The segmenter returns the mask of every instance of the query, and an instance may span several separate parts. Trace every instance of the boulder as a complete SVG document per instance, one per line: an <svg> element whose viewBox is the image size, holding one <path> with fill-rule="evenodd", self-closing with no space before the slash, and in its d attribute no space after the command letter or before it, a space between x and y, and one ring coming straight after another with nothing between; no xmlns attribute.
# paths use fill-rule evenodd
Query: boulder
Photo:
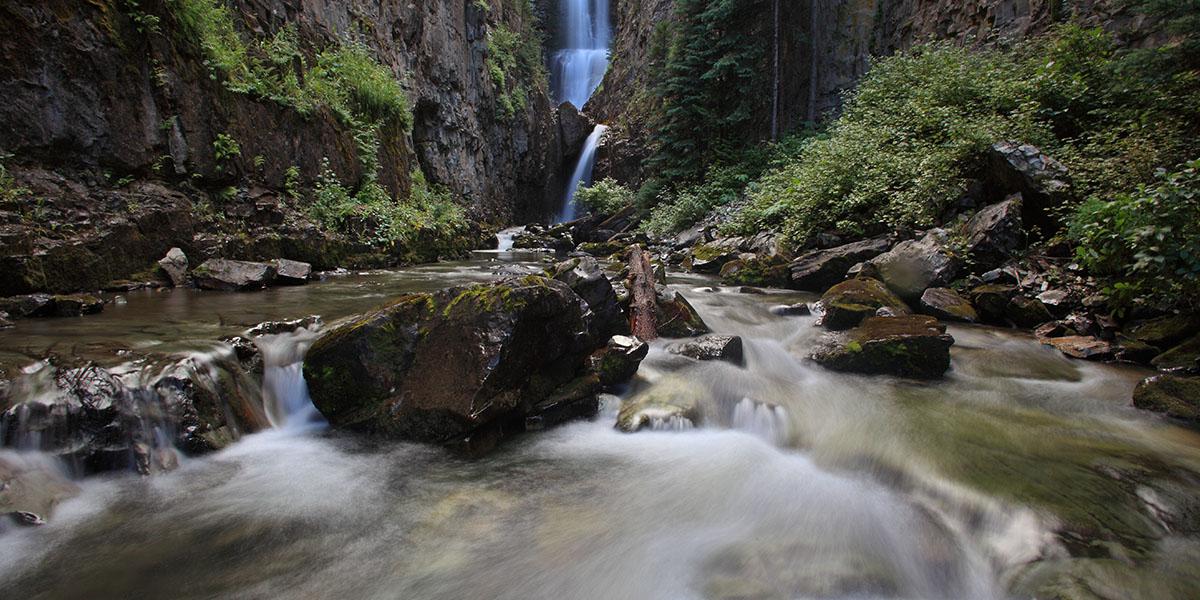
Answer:
<svg viewBox="0 0 1200 600"><path fill-rule="evenodd" d="M744 258L738 258L727 263L720 269L720 276L724 285L747 285L773 287L783 287L787 285L789 280L789 272L788 263L778 255L772 256L748 255Z"/></svg>
<svg viewBox="0 0 1200 600"><path fill-rule="evenodd" d="M1032 329L1044 323L1055 320L1053 316L1045 305L1039 300L1022 296L1014 296L1005 308L1005 315L1008 321L1020 328Z"/></svg>
<svg viewBox="0 0 1200 600"><path fill-rule="evenodd" d="M811 309L808 303L801 302L796 304L775 306L770 308L770 313L780 316L806 316L811 314Z"/></svg>
<svg viewBox="0 0 1200 600"><path fill-rule="evenodd" d="M1197 334L1200 330L1200 314L1179 314L1165 316L1150 320L1139 322L1128 329L1125 334L1131 338L1162 349L1170 348Z"/></svg>
<svg viewBox="0 0 1200 600"><path fill-rule="evenodd" d="M732 249L712 244L702 244L692 247L683 264L684 268L697 273L718 274L725 264L738 258L740 254L736 248Z"/></svg>
<svg viewBox="0 0 1200 600"><path fill-rule="evenodd" d="M1115 349L1111 343L1091 336L1065 336L1043 339L1041 343L1054 347L1065 355L1074 358L1092 360L1111 360L1115 355Z"/></svg>
<svg viewBox="0 0 1200 600"><path fill-rule="evenodd" d="M999 265L1010 259L1025 243L1025 234L1021 217L1022 197L1018 193L999 203L988 206L976 213L963 227L963 236L966 240L965 247L974 267L978 269L985 269Z"/></svg>
<svg viewBox="0 0 1200 600"><path fill-rule="evenodd" d="M611 386L626 382L636 374L641 362L648 355L649 345L634 337L622 335L612 336L604 348L593 353L589 359L589 369L598 375L600 383L604 386Z"/></svg>
<svg viewBox="0 0 1200 600"><path fill-rule="evenodd" d="M612 241L606 241L602 242L586 242L579 245L578 250L597 257L607 257L624 251L626 247L624 243Z"/></svg>
<svg viewBox="0 0 1200 600"><path fill-rule="evenodd" d="M48 294L38 293L0 299L0 309L9 314L10 318L17 319L32 317L45 317L52 316L54 311L54 297Z"/></svg>
<svg viewBox="0 0 1200 600"><path fill-rule="evenodd" d="M1200 371L1200 334L1185 341L1165 352L1157 356L1151 361L1152 365L1162 370L1189 370Z"/></svg>
<svg viewBox="0 0 1200 600"><path fill-rule="evenodd" d="M1023 196L1022 209L1022 219L1026 226L1037 228L1043 234L1051 234L1059 229L1060 225L1053 212L1065 204L1065 197L1069 192L1068 171L1064 165L1044 154L1035 146L1009 141L1003 141L993 145L989 156L988 179L992 187L1008 193L1019 193Z"/></svg>
<svg viewBox="0 0 1200 600"><path fill-rule="evenodd" d="M597 260L589 255L558 263L551 271L552 278L567 284L573 292L585 301L589 309L595 314L601 334L610 336L629 333L629 326L627 318L619 303L615 290Z"/></svg>
<svg viewBox="0 0 1200 600"><path fill-rule="evenodd" d="M158 261L158 267L174 287L183 287L187 285L189 280L187 274L189 266L188 259L183 251L177 247L172 247L163 258Z"/></svg>
<svg viewBox="0 0 1200 600"><path fill-rule="evenodd" d="M860 326L849 331L829 334L811 355L813 360L826 368L837 371L877 375L889 375L918 379L938 379L950 368L950 349L954 342L953 338L945 333L945 327L932 317L921 315L910 315L897 317L871 317L864 320Z"/></svg>
<svg viewBox="0 0 1200 600"><path fill-rule="evenodd" d="M196 286L201 289L223 291L241 291L262 289L272 282L276 274L275 268L269 264L236 260L218 259L209 259L193 270L191 275Z"/></svg>
<svg viewBox="0 0 1200 600"><path fill-rule="evenodd" d="M931 287L944 287L954 280L963 265L963 260L948 249L948 232L935 228L919 240L909 240L896 245L893 249L871 260L871 264L877 269L880 280L906 301L918 301L925 290Z"/></svg>
<svg viewBox="0 0 1200 600"><path fill-rule="evenodd" d="M94 296L88 294L54 295L53 302L53 317L76 317L85 315L96 314L103 311L104 301Z"/></svg>
<svg viewBox="0 0 1200 600"><path fill-rule="evenodd" d="M530 276L480 285L405 296L366 315L353 318L332 327L314 343L305 360L304 373L313 403L334 427L377 433L398 439L454 445L476 452L487 450L502 438L523 431L545 401L567 390L576 379L586 374L588 357L608 339L599 335L594 314L566 283L549 278ZM577 398L589 407L595 406L595 398ZM556 412L567 408L556 404Z"/></svg>
<svg viewBox="0 0 1200 600"><path fill-rule="evenodd" d="M832 248L810 252L793 261L789 266L792 288L808 291L820 292L844 280L849 270L857 264L875 258L888 250L891 246L890 240L885 238L875 238Z"/></svg>
<svg viewBox="0 0 1200 600"><path fill-rule="evenodd" d="M745 363L742 339L737 336L714 334L708 334L689 341L673 344L667 347L667 351L676 354L703 361L724 361L741 366Z"/></svg>
<svg viewBox="0 0 1200 600"><path fill-rule="evenodd" d="M649 388L633 397L622 402L618 415L616 427L623 432L632 433L645 429L658 430L680 430L693 428L701 424L703 419L703 408L702 403L706 395L705 390L695 382L676 376L670 376L656 382Z"/></svg>
<svg viewBox="0 0 1200 600"><path fill-rule="evenodd" d="M678 292L671 290L667 290L657 295L656 312L656 318L657 330L660 336L670 338L681 338L692 337L710 332L709 328L691 304Z"/></svg>
<svg viewBox="0 0 1200 600"><path fill-rule="evenodd" d="M844 330L857 326L863 319L876 315L880 308L889 308L896 314L910 314L911 311L902 299L877 280L866 278L843 281L827 291L816 305L816 312L821 315L819 324L831 330Z"/></svg>
<svg viewBox="0 0 1200 600"><path fill-rule="evenodd" d="M970 301L984 321L996 323L1004 323L1009 303L1016 294L1017 288L1013 286L1000 284L985 284L971 289L969 293Z"/></svg>
<svg viewBox="0 0 1200 600"><path fill-rule="evenodd" d="M679 233L672 242L672 248L676 250L682 250L698 244L702 244L711 240L712 225L701 223Z"/></svg>
<svg viewBox="0 0 1200 600"><path fill-rule="evenodd" d="M946 288L930 288L923 293L920 302L921 311L938 319L974 323L979 320L979 316L974 308L968 301L953 290Z"/></svg>
<svg viewBox="0 0 1200 600"><path fill-rule="evenodd" d="M312 276L313 269L311 264L303 262L285 259L276 259L270 263L274 268L276 272L276 276L273 283L277 285L304 285L308 283Z"/></svg>
<svg viewBox="0 0 1200 600"><path fill-rule="evenodd" d="M1162 374L1149 377L1142 381L1133 392L1133 405L1138 408L1166 414L1171 417L1193 421L1200 421L1200 378L1179 376L1170 374Z"/></svg>

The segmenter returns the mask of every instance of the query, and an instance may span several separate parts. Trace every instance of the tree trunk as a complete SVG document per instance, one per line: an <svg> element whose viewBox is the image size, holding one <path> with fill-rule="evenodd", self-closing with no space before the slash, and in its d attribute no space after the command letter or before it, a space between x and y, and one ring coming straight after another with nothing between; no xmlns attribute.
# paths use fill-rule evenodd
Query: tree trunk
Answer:
<svg viewBox="0 0 1200 600"><path fill-rule="evenodd" d="M629 311L630 329L634 336L647 342L658 338L656 318L657 296L655 285L655 275L647 252L639 245L633 245L629 251L629 264L630 274L628 282L630 293L630 307Z"/></svg>

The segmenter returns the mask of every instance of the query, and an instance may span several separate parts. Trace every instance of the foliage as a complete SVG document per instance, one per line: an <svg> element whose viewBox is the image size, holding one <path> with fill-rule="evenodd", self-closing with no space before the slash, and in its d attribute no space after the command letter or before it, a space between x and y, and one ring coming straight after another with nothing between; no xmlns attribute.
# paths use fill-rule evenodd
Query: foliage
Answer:
<svg viewBox="0 0 1200 600"><path fill-rule="evenodd" d="M198 44L205 55L205 63L215 72L222 71L234 78L246 75L248 70L248 57L247 50L236 29L231 11L221 0L168 0L168 4L183 33L190 40Z"/></svg>
<svg viewBox="0 0 1200 600"><path fill-rule="evenodd" d="M240 145L237 140L225 133L219 133L213 143L214 157L218 163L225 163L233 160L241 156L241 150Z"/></svg>
<svg viewBox="0 0 1200 600"><path fill-rule="evenodd" d="M656 147L648 165L666 181L692 180L700 176L705 165L730 156L744 146L746 138L744 127L751 122L757 104L765 94L753 93L761 87L766 57L762 19L766 5L765 0L676 0L674 9L675 23L669 30L670 38L655 94L661 98L661 108L654 124ZM667 30L655 29L655 51L660 52Z"/></svg>
<svg viewBox="0 0 1200 600"><path fill-rule="evenodd" d="M1200 89L1195 72L1178 70L1167 79L1132 68L1133 53L1118 51L1110 37L1101 31L1070 25L1011 49L969 50L934 44L877 62L847 101L843 115L831 125L827 138L811 141L795 160L769 172L752 187L750 207L739 215L735 228L747 232L779 227L793 243L802 244L817 233L831 230L847 234L870 234L889 227L932 226L980 172L987 147L998 140L1012 139L1037 145L1069 166L1077 198L1107 198L1152 180L1155 168L1173 166L1200 153Z"/></svg>
<svg viewBox="0 0 1200 600"><path fill-rule="evenodd" d="M346 121L372 123L397 122L406 130L411 128L411 111L408 99L402 87L390 70L376 62L364 44L349 42L326 50L318 54L316 67L307 75L307 86L314 97L328 105Z"/></svg>
<svg viewBox="0 0 1200 600"><path fill-rule="evenodd" d="M1161 172L1156 184L1140 186L1136 192L1119 194L1108 200L1093 198L1083 203L1075 214L1070 227L1071 237L1078 243L1077 254L1079 259L1094 272L1106 278L1109 283L1109 295L1117 301L1134 297L1143 298L1162 306L1194 307L1200 299L1200 159L1186 164L1183 169L1172 173Z"/></svg>
<svg viewBox="0 0 1200 600"><path fill-rule="evenodd" d="M500 24L488 30L488 50L486 60L486 67L496 92L497 114L501 119L510 119L526 110L532 85L541 85L546 77L545 69L542 59L540 40L535 35L521 35Z"/></svg>
<svg viewBox="0 0 1200 600"><path fill-rule="evenodd" d="M5 154L0 154L0 202L7 203L11 203L31 194L30 190L24 187L18 185L13 177L8 171L4 163L12 156Z"/></svg>
<svg viewBox="0 0 1200 600"><path fill-rule="evenodd" d="M610 177L595 183L590 187L585 187L581 181L574 197L575 201L592 212L604 215L613 215L634 203L634 192L628 188L623 186Z"/></svg>
<svg viewBox="0 0 1200 600"><path fill-rule="evenodd" d="M464 232L468 224L462 209L454 200L449 190L429 184L420 170L414 170L411 175L412 183L409 197L404 201L397 201L391 197L383 186L374 180L366 181L354 195L343 186L326 161L316 183L315 197L310 207L310 214L326 228L355 236L373 245L386 246L409 246L428 237L445 238Z"/></svg>

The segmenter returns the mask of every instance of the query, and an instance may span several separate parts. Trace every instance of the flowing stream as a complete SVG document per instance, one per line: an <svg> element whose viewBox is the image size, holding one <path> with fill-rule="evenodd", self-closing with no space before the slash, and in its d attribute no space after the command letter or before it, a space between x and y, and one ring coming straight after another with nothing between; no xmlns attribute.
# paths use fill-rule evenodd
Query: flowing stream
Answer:
<svg viewBox="0 0 1200 600"><path fill-rule="evenodd" d="M794 293L744 294L689 275L671 280L715 331L744 337L747 364L701 363L666 352L667 341L655 342L635 381L592 419L510 441L485 459L466 460L436 448L367 438L326 429L307 402L298 364L314 332L265 337L264 402L276 429L248 437L213 456L184 460L176 470L151 477L113 475L77 481L81 493L62 504L44 527L11 529L0 536L0 598L252 598L555 599L1028 598L1052 588L1071 598L1194 598L1200 582L1200 436L1127 407L1139 371L1069 360L1020 335L988 328L954 327L953 369L944 382L920 383L828 373L801 358L822 333L808 317L777 317L770 308L812 298ZM11 360L52 341L112 361L117 347L147 352L195 347L259 321L319 314L330 323L399 294L494 278L506 262L476 261L343 276L311 286L245 294L174 292L137 294L100 315L72 321L28 321L0 336ZM667 386L700 402L703 423L664 423L660 430L624 435L613 428L620 399ZM32 464L46 459L24 452L16 457Z"/></svg>

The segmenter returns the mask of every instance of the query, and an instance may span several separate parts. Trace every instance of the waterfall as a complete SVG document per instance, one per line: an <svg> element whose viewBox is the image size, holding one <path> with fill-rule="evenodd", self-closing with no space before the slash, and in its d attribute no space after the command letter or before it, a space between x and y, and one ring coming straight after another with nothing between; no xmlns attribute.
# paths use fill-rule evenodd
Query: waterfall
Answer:
<svg viewBox="0 0 1200 600"><path fill-rule="evenodd" d="M568 222L574 220L577 212L574 197L580 185L587 186L591 185L596 153L599 143L607 129L605 125L597 125L585 142L577 164L568 182L568 187L565 193L562 211L558 217L558 222Z"/></svg>
<svg viewBox="0 0 1200 600"><path fill-rule="evenodd" d="M581 110L600 83L608 66L608 53L611 36L609 0L563 0L561 4L561 14L565 45L553 55L551 63L552 88L558 102L570 102Z"/></svg>
<svg viewBox="0 0 1200 600"><path fill-rule="evenodd" d="M791 440L791 426L786 410L781 407L757 402L748 398L744 398L735 406L732 421L733 428L753 434L777 446L784 446Z"/></svg>
<svg viewBox="0 0 1200 600"><path fill-rule="evenodd" d="M308 349L318 336L317 327L298 329L294 332L260 336L253 340L262 353L264 367L263 378L263 404L272 426L278 429L291 430L306 430L324 423L323 419L311 401L303 374L303 360Z"/></svg>

